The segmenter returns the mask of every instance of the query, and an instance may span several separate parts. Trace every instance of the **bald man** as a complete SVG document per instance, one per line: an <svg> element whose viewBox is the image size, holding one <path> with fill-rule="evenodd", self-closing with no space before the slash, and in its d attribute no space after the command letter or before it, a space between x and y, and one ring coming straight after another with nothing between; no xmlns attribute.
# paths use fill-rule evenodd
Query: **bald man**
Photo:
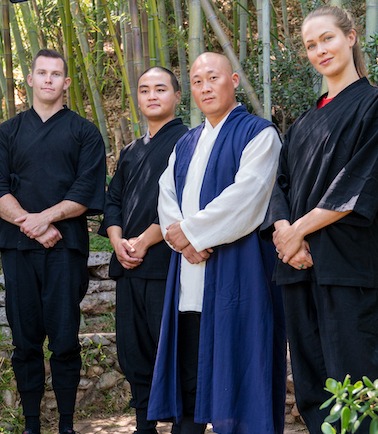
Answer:
<svg viewBox="0 0 378 434"><path fill-rule="evenodd" d="M149 406L149 419L175 418L177 423L171 431L176 434L199 434L205 431L206 423L211 422L215 432L222 434L275 434L283 432L285 389L285 338L281 295L277 288L271 286L271 274L274 255L271 245L266 245L259 239L257 231L265 216L274 181L281 144L277 131L270 122L252 115L236 101L235 90L239 84L239 77L225 56L214 53L203 53L194 62L190 72L191 90L196 103L206 117L205 123L189 132L179 140L170 158L168 167L160 179L159 215L163 236L173 250L168 279L160 339Z"/></svg>

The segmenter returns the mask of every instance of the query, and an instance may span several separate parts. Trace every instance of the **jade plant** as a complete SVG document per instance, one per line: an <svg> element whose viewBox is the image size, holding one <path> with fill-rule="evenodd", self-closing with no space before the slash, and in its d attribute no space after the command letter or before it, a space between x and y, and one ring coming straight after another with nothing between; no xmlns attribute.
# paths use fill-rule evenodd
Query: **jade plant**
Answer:
<svg viewBox="0 0 378 434"><path fill-rule="evenodd" d="M349 374L347 375L342 383L331 378L327 378L325 390L331 393L333 396L323 403L320 408L323 409L333 404L329 414L322 425L321 429L324 434L335 434L339 432L342 434L358 432L362 422L366 418L370 419L369 434L378 434L378 379L372 381L366 376L352 385ZM333 427L336 423L337 428Z"/></svg>

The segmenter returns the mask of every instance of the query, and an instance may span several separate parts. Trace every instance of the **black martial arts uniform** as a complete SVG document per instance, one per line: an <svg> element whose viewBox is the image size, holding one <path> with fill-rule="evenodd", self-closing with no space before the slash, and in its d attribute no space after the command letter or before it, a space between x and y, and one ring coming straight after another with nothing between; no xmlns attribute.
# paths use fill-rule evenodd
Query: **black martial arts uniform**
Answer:
<svg viewBox="0 0 378 434"><path fill-rule="evenodd" d="M132 394L131 406L137 409L137 433L155 432L155 422L147 421L147 408L160 326L170 254L170 248L162 241L150 247L140 266L130 270L124 269L113 254L110 266L110 276L117 280L116 299L116 316L117 348L120 365L131 386ZM123 237L127 239L138 236L154 223L158 223L157 207L158 193L158 180L168 164L168 159L176 142L187 130L180 119L174 119L162 127L151 140L146 136L134 141L121 152L116 172L110 184L106 197L104 220L99 233L105 236L107 227L115 225L122 228Z"/></svg>
<svg viewBox="0 0 378 434"><path fill-rule="evenodd" d="M80 319L79 304L86 292L88 283L87 261L89 245L86 217L82 216L53 223L62 235L62 239L52 248L46 249L35 240L29 238L21 232L17 226L0 219L0 246L6 286L6 310L13 337L14 350L12 361L25 416L38 417L45 381L43 344L47 335L49 341L48 348L52 352L50 360L53 386L60 415L73 415L77 388L80 378L81 361L78 334ZM88 208L87 215L100 213L103 207L106 166L103 140L97 128L90 122L65 107L43 123L33 107L0 125L0 197L11 193L28 213L38 213L64 200L76 202Z"/></svg>
<svg viewBox="0 0 378 434"><path fill-rule="evenodd" d="M319 405L331 396L323 390L327 377L333 377L342 382L346 374L350 374L353 382L365 375L374 380L378 375L378 118L378 89L370 85L363 77L349 86L337 95L331 102L319 109L315 106L298 118L288 132L282 150L277 179L267 216L262 229L263 235L277 220L286 219L292 223L316 207L341 212L351 210L350 214L338 221L306 237L309 243L314 266L305 270L298 270L278 260L275 276L278 284L284 285L287 326L298 407L311 433L321 434L321 425L330 408L319 412Z"/></svg>

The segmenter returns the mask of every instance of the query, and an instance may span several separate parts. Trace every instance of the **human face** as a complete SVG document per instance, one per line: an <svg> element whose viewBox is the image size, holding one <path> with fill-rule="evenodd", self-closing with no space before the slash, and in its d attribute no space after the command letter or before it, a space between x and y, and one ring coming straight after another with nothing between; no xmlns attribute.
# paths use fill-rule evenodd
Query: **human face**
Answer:
<svg viewBox="0 0 378 434"><path fill-rule="evenodd" d="M169 74L159 69L152 69L140 77L138 84L138 103L141 111L148 121L162 122L166 122L174 117L177 104L180 102L180 91L175 92Z"/></svg>
<svg viewBox="0 0 378 434"><path fill-rule="evenodd" d="M191 89L193 97L198 107L203 113L214 128L236 105L235 90L239 84L239 78L238 74L232 72L230 65L224 56L214 53L204 53L198 57L192 66L190 73Z"/></svg>
<svg viewBox="0 0 378 434"><path fill-rule="evenodd" d="M302 29L302 35L309 60L317 71L328 79L337 78L342 78L347 74L355 72L353 57L353 47L356 42L356 31L352 29L349 35L345 35L341 29L335 25L334 17L325 15L326 16L315 17L306 22Z"/></svg>
<svg viewBox="0 0 378 434"><path fill-rule="evenodd" d="M29 86L33 88L33 104L38 103L49 104L47 105L61 104L62 102L64 92L69 86L71 81L70 78L66 77L64 71L64 64L62 59L41 56L36 59L34 70L28 75L27 80Z"/></svg>

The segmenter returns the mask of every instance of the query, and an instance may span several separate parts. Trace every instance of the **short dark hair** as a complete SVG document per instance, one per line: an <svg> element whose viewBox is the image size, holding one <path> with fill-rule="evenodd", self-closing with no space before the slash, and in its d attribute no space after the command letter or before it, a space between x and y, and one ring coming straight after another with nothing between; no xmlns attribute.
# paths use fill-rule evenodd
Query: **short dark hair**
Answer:
<svg viewBox="0 0 378 434"><path fill-rule="evenodd" d="M68 75L68 66L66 61L64 57L58 52L54 50L50 49L41 49L36 55L33 60L31 69L34 71L36 63L36 60L40 57L57 58L62 60L63 61L64 69L64 74L66 78Z"/></svg>
<svg viewBox="0 0 378 434"><path fill-rule="evenodd" d="M155 69L159 70L166 73L170 76L171 83L175 92L176 92L180 91L180 85L177 78L173 72L166 68L161 66L153 66L147 69L139 76L138 81L139 83L140 78L148 72Z"/></svg>

